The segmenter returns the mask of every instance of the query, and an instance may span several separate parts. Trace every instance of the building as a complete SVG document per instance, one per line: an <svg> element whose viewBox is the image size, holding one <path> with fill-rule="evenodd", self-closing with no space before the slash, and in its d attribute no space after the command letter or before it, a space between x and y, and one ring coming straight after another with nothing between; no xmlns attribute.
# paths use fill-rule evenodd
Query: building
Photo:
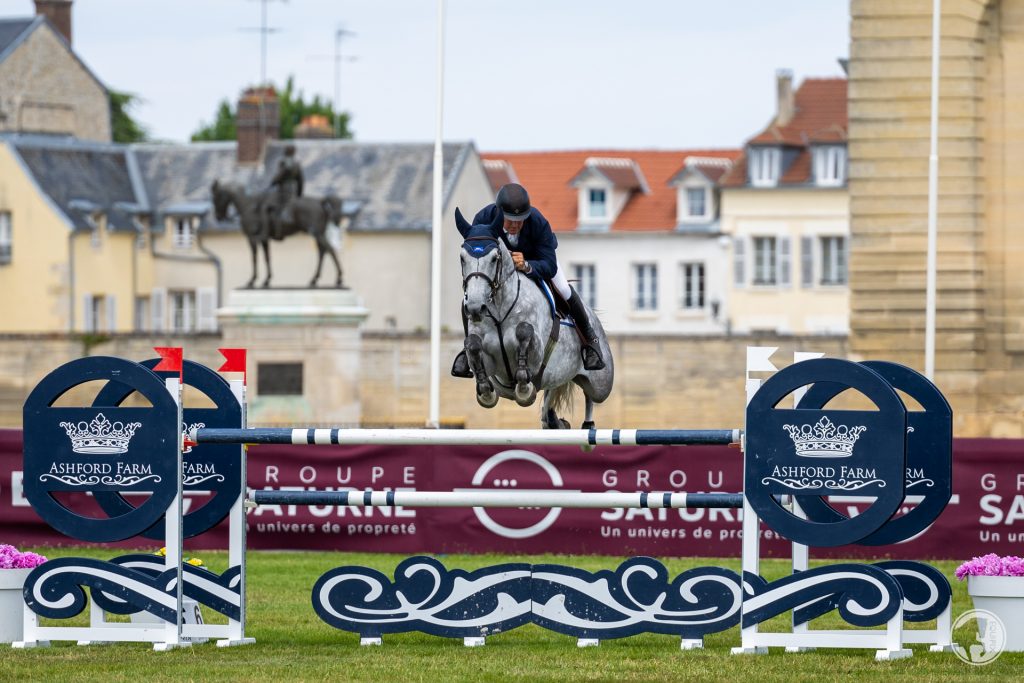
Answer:
<svg viewBox="0 0 1024 683"><path fill-rule="evenodd" d="M847 80L840 78L807 78L794 93L791 72L777 74L777 112L768 126L747 141L743 155L721 179L722 228L731 238L731 273L728 279L729 327L737 333L768 332L783 334L844 334L848 332L849 200L847 186Z"/></svg>
<svg viewBox="0 0 1024 683"><path fill-rule="evenodd" d="M1024 79L1024 3L1020 0L944 0L941 9L941 59L938 119L937 250L934 379L953 404L957 436L1023 437L1024 428L1024 239L1017 223L1024 210L1024 177L1016 167L1024 138L1019 115L1024 109L1024 92L1015 86ZM861 357L892 358L924 371L931 97L932 4L883 3L855 0L851 2L850 98L850 176L852 252L850 275L852 351Z"/></svg>
<svg viewBox="0 0 1024 683"><path fill-rule="evenodd" d="M740 154L739 150L584 150L572 151L484 153L484 164L494 190L507 182L518 182L528 189L532 204L549 220L559 242L558 257L563 272L596 311L609 334L709 334L723 331L728 243L722 239L719 217L719 180Z"/></svg>
<svg viewBox="0 0 1024 683"><path fill-rule="evenodd" d="M72 49L71 0L35 0L37 16L24 18L0 18L0 132L17 132L68 135L87 140L106 142L111 141L111 121L109 96L106 87L76 55Z"/></svg>
<svg viewBox="0 0 1024 683"><path fill-rule="evenodd" d="M0 135L0 290L22 294L0 298L0 332L200 332L217 330L216 312L228 291L249 281L252 263L248 243L235 219L219 224L210 213L210 189L214 180L240 182L251 190L267 188L285 144L273 141L255 163L239 161L236 142L181 145L115 145L52 136ZM429 303L433 147L429 144L377 144L335 140L295 141L305 174L307 195L338 194L357 213L334 238L340 249L345 284L356 292L371 311L366 329L401 331L427 330L430 318ZM444 233L446 261L443 322L451 329L459 328L460 277L456 266L459 241L451 216L456 205L479 205L491 198L490 186L472 143L445 144L444 216L452 228ZM271 244L274 286L307 286L316 264L316 248L309 237L299 235ZM326 263L322 284L333 284L333 267Z"/></svg>

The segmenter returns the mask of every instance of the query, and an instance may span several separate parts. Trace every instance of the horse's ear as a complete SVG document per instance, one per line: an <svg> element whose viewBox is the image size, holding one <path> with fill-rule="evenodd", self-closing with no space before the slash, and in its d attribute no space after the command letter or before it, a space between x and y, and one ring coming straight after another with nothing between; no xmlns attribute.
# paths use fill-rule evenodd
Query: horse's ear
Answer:
<svg viewBox="0 0 1024 683"><path fill-rule="evenodd" d="M500 207L496 207L495 217L489 227L491 232L496 236L500 235L504 226L504 214Z"/></svg>
<svg viewBox="0 0 1024 683"><path fill-rule="evenodd" d="M460 233L464 238L468 235L472 227L472 226L464 217L458 207L455 208L455 216L456 226Z"/></svg>

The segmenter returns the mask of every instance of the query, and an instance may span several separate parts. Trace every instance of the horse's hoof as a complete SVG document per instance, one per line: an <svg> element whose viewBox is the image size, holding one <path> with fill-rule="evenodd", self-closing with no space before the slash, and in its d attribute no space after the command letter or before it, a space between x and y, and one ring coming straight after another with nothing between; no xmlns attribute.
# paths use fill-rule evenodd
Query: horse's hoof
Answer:
<svg viewBox="0 0 1024 683"><path fill-rule="evenodd" d="M477 398L478 404L482 407L489 409L494 407L497 403L499 398L496 392L492 391L488 393L478 393Z"/></svg>
<svg viewBox="0 0 1024 683"><path fill-rule="evenodd" d="M527 384L517 384L514 391L515 400L521 407L527 407L533 404L536 400L537 392L532 382Z"/></svg>
<svg viewBox="0 0 1024 683"><path fill-rule="evenodd" d="M594 421L584 421L581 425L581 429L587 430L594 429L596 425Z"/></svg>
<svg viewBox="0 0 1024 683"><path fill-rule="evenodd" d="M559 422L559 429L570 429L571 427L568 421L562 418L560 418L558 422Z"/></svg>

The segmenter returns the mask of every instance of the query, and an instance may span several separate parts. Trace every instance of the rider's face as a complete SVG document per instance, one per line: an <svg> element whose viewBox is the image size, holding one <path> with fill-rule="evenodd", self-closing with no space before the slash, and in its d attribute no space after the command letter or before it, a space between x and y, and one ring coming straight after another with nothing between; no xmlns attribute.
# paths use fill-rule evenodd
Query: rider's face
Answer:
<svg viewBox="0 0 1024 683"><path fill-rule="evenodd" d="M524 221L513 221L506 218L504 220L504 229L508 234L513 235L517 235L523 227Z"/></svg>

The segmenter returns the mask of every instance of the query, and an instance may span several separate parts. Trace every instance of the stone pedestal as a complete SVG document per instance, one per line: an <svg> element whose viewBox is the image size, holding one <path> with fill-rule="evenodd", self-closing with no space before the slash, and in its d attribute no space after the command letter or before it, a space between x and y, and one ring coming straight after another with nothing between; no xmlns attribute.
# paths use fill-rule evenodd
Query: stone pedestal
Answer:
<svg viewBox="0 0 1024 683"><path fill-rule="evenodd" d="M251 426L341 426L358 424L361 418L360 379L361 326L369 314L353 291L341 289L255 289L230 291L226 307L217 310L225 347L248 348L248 421Z"/></svg>

